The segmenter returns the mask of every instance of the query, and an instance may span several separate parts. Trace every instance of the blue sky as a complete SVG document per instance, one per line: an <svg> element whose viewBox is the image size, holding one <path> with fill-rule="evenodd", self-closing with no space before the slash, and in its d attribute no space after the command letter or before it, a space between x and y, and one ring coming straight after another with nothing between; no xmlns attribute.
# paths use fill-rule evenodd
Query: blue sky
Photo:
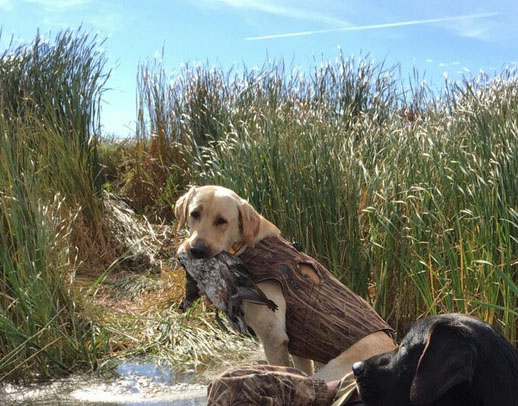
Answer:
<svg viewBox="0 0 518 406"><path fill-rule="evenodd" d="M483 71L491 73L518 62L518 4L517 0L495 0L491 2L476 0L272 0L104 0L0 0L0 25L2 29L0 48L5 48L12 36L21 42L33 40L38 27L42 34L55 33L63 28L77 28L81 23L86 30L107 38L103 46L110 67L115 67L104 97L102 120L105 132L124 136L134 132L136 74L139 61L160 57L164 47L164 65L171 71L178 71L182 63L191 62L204 63L229 68L234 64L261 65L265 60L282 58L298 66L307 67L318 61L335 59L341 49L345 56L369 54L377 60L387 59L389 63L400 62L403 72L410 72L415 65L430 81L440 83L445 71L453 81L462 73Z"/></svg>

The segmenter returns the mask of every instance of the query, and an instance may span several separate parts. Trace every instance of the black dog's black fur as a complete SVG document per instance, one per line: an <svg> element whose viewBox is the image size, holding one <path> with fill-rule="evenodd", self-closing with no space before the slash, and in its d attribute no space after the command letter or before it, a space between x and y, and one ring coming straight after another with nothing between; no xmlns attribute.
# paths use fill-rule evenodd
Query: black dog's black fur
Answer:
<svg viewBox="0 0 518 406"><path fill-rule="evenodd" d="M367 406L404 406L411 405L460 406L468 405L505 406L518 405L518 352L506 339L486 323L475 318L459 314L449 314L427 318L415 324L409 331L397 349L391 352L372 357L364 362L355 364L353 368L362 401Z"/></svg>

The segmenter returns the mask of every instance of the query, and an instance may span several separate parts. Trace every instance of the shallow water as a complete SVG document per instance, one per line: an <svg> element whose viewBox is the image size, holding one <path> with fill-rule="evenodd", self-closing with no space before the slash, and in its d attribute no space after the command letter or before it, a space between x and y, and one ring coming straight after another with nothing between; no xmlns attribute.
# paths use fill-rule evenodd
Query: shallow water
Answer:
<svg viewBox="0 0 518 406"><path fill-rule="evenodd" d="M197 406L206 404L206 386L194 372L188 373L177 373L168 367L150 362L135 362L122 362L117 368L115 378L105 379L88 375L76 375L66 379L57 380L49 383L26 386L19 386L11 384L0 385L0 398L3 402L2 406L26 405L31 406L52 405L65 406L152 406Z"/></svg>

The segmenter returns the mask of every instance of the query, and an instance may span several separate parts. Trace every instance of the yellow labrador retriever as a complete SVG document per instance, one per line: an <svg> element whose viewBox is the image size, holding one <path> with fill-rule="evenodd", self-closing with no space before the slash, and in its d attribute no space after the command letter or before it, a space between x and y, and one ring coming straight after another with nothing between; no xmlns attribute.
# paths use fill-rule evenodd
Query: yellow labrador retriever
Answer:
<svg viewBox="0 0 518 406"><path fill-rule="evenodd" d="M238 255L249 247L254 247L255 243L267 237L280 237L280 230L257 212L249 203L230 190L220 186L204 186L202 187L193 187L176 201L175 210L179 230L187 223L190 230L190 237L182 243L179 249L186 251L196 258L211 258L224 250L228 251L235 250ZM265 306L247 302L243 303L246 324L251 327L261 340L269 364L289 366L290 362L288 347L289 340L286 330L286 301L280 285L277 281L268 280L257 284L267 297L278 305L278 311L273 311ZM349 371L355 362L366 360L372 356L393 350L395 346L393 340L384 332L379 331L370 334L357 341L341 354L322 367L313 377L329 381L339 379ZM313 361L292 355L294 366L304 371L309 375L313 374ZM308 273L314 272L311 268Z"/></svg>

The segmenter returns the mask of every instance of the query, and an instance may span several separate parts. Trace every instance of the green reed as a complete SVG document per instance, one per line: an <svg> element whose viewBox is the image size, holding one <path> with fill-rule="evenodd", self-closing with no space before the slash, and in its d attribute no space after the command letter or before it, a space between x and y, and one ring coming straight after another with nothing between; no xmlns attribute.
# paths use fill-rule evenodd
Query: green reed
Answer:
<svg viewBox="0 0 518 406"><path fill-rule="evenodd" d="M86 253L78 251L78 246L84 246L89 239L102 240L102 214L96 177L98 170L96 144L100 95L105 80L103 56L96 51L98 43L80 32L65 31L57 35L52 42L44 42L39 34L31 44L15 46L11 44L0 56L0 380L32 376L48 377L69 372L78 366L94 368L106 337L100 328L91 323L83 311L83 306L72 286L79 263Z"/></svg>
<svg viewBox="0 0 518 406"><path fill-rule="evenodd" d="M284 235L301 242L307 252L319 259L339 278L373 302L377 310L402 332L411 321L423 315L454 311L475 314L497 325L510 340L516 340L517 294L515 282L518 268L518 176L518 85L516 71L511 68L492 78L483 75L457 83L446 83L441 95L431 91L415 72L410 84L400 79L395 68L373 63L368 57L359 59L339 57L335 62L317 65L308 73L287 69L282 61L269 63L257 69L224 70L210 67L184 67L178 74L167 77L160 66L141 67L141 77L153 85L153 91L141 84L139 125L142 142L152 142L151 135L163 131L164 146L182 159L169 161L166 166L180 172L172 183L179 192L188 183L225 185L237 191L280 227Z"/></svg>

